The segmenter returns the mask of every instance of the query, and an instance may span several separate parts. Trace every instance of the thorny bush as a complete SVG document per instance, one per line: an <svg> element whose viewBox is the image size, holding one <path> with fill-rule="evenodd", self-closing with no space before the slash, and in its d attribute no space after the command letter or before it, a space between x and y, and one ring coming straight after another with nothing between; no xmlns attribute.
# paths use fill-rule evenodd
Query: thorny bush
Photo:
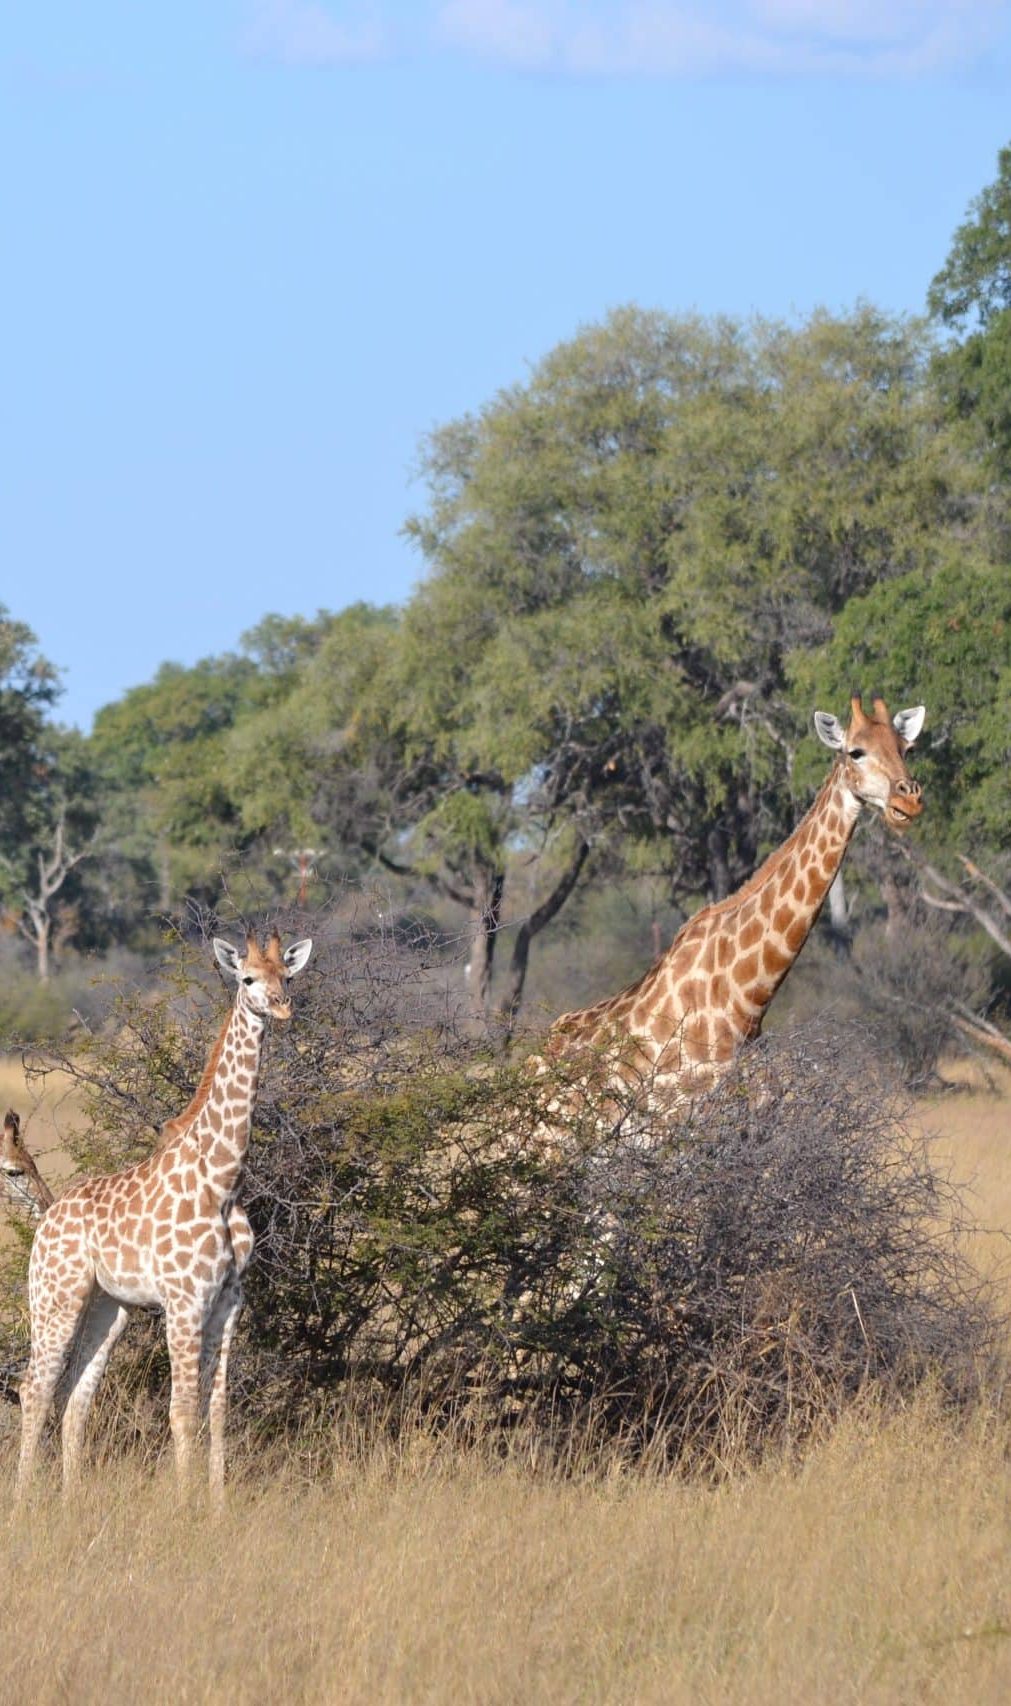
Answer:
<svg viewBox="0 0 1011 1706"><path fill-rule="evenodd" d="M647 1085L617 1099L594 1090L597 1062L578 1061L561 1068L498 1063L458 1026L424 943L391 938L321 941L298 987L292 1024L275 1027L267 1043L244 1198L257 1232L232 1386L250 1421L271 1431L299 1426L357 1390L421 1404L435 1425L464 1417L505 1437L518 1426L591 1425L641 1451L718 1468L806 1436L859 1393L901 1397L928 1376L956 1402L971 1402L996 1348L999 1324L983 1287L960 1251L960 1206L860 1032L815 1024L771 1037L745 1051L723 1083L682 1117L651 1111ZM77 1157L85 1168L121 1166L147 1152L162 1121L181 1107L200 1073L222 1005L202 949L187 948L159 997L124 994L114 1027L80 1037L61 1063L76 1081L92 1120ZM121 1379L164 1384L166 1356L151 1332L136 1329L144 1353L121 1361Z"/></svg>

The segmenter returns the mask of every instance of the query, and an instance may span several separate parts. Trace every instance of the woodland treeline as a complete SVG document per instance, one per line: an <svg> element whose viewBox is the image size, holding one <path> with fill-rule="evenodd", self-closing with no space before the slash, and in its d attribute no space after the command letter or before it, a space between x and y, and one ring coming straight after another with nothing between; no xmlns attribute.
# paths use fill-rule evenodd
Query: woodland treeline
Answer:
<svg viewBox="0 0 1011 1706"><path fill-rule="evenodd" d="M852 691L881 692L896 707L924 700L929 718L916 766L929 806L908 856L873 826L862 833L833 916L835 946L848 950L855 930L931 916L956 930L960 958L975 965L974 1010L992 1008L1007 976L1011 807L1011 148L1006 148L929 289L927 318L897 319L868 304L798 322L716 319L623 307L552 350L525 379L423 441L425 503L404 525L419 554L419 586L401 608L358 605L309 618L268 615L230 651L185 668L173 663L99 712L89 737L59 725L59 677L11 601L0 622L0 896L8 956L50 986L81 956L156 950L165 919L233 897L237 912L293 900L299 849L315 869L308 905L364 884L386 918L422 918L447 938L471 934L466 987L475 1010L516 1019L530 962L575 924L607 965L603 989L627 973L628 930L665 936L679 916L730 891L793 826L826 766L809 724L815 705L843 713Z"/></svg>

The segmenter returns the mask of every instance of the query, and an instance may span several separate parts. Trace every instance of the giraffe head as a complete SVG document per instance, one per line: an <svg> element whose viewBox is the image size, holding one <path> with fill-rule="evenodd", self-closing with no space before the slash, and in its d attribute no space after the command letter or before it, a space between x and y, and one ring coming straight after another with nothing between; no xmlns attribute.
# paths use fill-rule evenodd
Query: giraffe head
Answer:
<svg viewBox="0 0 1011 1706"><path fill-rule="evenodd" d="M874 697L870 716L864 711L859 694L851 699L851 719L846 730L834 715L818 711L814 717L816 731L823 742L839 754L846 785L856 801L880 810L888 826L901 832L923 810L920 784L911 777L904 759L922 729L926 711L922 705L899 711L891 718L883 698Z"/></svg>
<svg viewBox="0 0 1011 1706"><path fill-rule="evenodd" d="M53 1194L42 1178L32 1157L26 1149L20 1133L20 1118L14 1110L9 1109L4 1116L0 1154L0 1172L9 1197L19 1209L27 1209L36 1216L41 1216L53 1200Z"/></svg>
<svg viewBox="0 0 1011 1706"><path fill-rule="evenodd" d="M213 938L214 955L222 969L238 981L241 999L259 1017L286 1020L291 1017L291 1004L286 994L286 982L304 967L312 950L312 940L307 938L295 943L282 953L279 935L274 931L262 951L252 933L248 934L245 953L241 954L228 942L219 938Z"/></svg>

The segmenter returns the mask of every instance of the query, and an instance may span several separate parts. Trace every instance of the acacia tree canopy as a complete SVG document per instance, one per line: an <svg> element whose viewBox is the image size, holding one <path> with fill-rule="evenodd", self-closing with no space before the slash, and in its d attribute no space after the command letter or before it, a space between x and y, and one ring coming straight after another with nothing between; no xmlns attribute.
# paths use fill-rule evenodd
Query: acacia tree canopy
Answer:
<svg viewBox="0 0 1011 1706"><path fill-rule="evenodd" d="M928 346L920 329L861 307L843 319L818 314L806 325L713 323L624 309L552 352L525 383L497 396L481 414L434 433L424 452L430 507L408 524L430 571L403 616L404 713L417 732L430 730L434 756L452 753L458 771L497 778L554 821L566 817L591 839L609 829L666 844L674 883L683 895L726 892L792 815L788 770L798 729L785 660L826 640L847 600L906 572L930 573L970 513L975 471L938 418L924 380Z"/></svg>
<svg viewBox="0 0 1011 1706"><path fill-rule="evenodd" d="M1011 145L999 151L997 176L970 205L967 219L956 229L947 260L933 280L928 293L928 309L938 323L955 334L956 341L936 356L935 375L939 389L953 415L973 425L1003 477L1011 470L1011 149Z"/></svg>

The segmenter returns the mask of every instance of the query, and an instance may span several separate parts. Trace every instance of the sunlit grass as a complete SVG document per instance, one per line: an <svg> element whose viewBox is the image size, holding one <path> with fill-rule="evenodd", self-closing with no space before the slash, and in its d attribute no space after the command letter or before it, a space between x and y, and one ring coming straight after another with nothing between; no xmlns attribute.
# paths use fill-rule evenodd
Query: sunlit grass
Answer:
<svg viewBox="0 0 1011 1706"><path fill-rule="evenodd" d="M79 1498L64 1507L45 1489L11 1520L6 1543L7 1616L0 1654L0 1697L6 1700L369 1701L1003 1700L1011 1690L1011 1583L1007 1569L1011 1483L1003 1430L983 1417L957 1429L926 1398L899 1419L854 1414L799 1467L771 1466L716 1489L638 1474L563 1479L457 1452L347 1460L338 1446L306 1474L297 1459L246 1465L221 1524L180 1508L169 1475L126 1462L92 1477Z"/></svg>

